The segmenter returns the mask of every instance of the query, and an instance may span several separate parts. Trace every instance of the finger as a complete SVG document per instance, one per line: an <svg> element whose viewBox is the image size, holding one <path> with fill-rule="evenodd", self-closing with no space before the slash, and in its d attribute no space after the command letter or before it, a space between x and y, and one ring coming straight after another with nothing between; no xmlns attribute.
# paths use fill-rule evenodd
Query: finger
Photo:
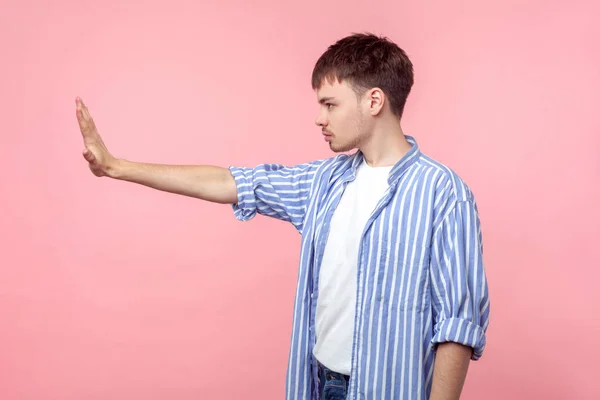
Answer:
<svg viewBox="0 0 600 400"><path fill-rule="evenodd" d="M81 131L84 136L87 136L88 130L88 124L85 118L81 109L77 109L76 111L76 115L79 126Z"/></svg>
<svg viewBox="0 0 600 400"><path fill-rule="evenodd" d="M95 123L87 107L84 102L80 98L81 109L83 117L89 129L93 130L95 127Z"/></svg>
<svg viewBox="0 0 600 400"><path fill-rule="evenodd" d="M75 101L76 105L76 110L82 110L83 108L83 101L80 97L76 97Z"/></svg>
<svg viewBox="0 0 600 400"><path fill-rule="evenodd" d="M76 105L76 116L81 132L85 138L88 128L82 109L82 100L80 97L76 97L75 101Z"/></svg>
<svg viewBox="0 0 600 400"><path fill-rule="evenodd" d="M86 149L83 150L83 156L87 162L92 163L96 161L96 159L94 155L90 150L86 148Z"/></svg>
<svg viewBox="0 0 600 400"><path fill-rule="evenodd" d="M90 120L92 119L88 109L82 99L81 104L81 108L84 116L86 120Z"/></svg>
<svg viewBox="0 0 600 400"><path fill-rule="evenodd" d="M76 97L76 101L75 99L76 105L76 109L81 111L84 119L87 120L91 118L89 111L86 106L82 99L80 97Z"/></svg>

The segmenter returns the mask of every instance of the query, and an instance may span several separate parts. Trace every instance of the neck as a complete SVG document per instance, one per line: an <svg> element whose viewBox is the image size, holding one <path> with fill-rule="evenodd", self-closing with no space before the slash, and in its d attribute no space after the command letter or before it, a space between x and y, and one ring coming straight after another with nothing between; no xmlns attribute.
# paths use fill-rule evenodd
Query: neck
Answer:
<svg viewBox="0 0 600 400"><path fill-rule="evenodd" d="M387 123L383 123L376 127L371 134L358 148L362 153L366 162L372 167L389 166L395 165L411 148L411 146L406 139L399 121L394 120Z"/></svg>

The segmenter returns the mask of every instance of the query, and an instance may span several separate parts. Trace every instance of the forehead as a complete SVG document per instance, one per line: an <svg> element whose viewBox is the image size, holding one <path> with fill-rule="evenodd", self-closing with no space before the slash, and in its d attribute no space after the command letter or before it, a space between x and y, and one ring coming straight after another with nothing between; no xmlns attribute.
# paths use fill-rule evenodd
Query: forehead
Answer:
<svg viewBox="0 0 600 400"><path fill-rule="evenodd" d="M342 82L335 80L332 82L326 79L324 79L320 87L316 91L317 97L319 101L326 98L345 98L349 96L355 96L354 92L347 82Z"/></svg>

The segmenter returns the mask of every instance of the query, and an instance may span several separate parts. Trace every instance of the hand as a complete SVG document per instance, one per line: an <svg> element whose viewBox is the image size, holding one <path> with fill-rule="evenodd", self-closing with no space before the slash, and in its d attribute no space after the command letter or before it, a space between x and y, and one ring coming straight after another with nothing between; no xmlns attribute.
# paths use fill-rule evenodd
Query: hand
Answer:
<svg viewBox="0 0 600 400"><path fill-rule="evenodd" d="M76 114L80 129L83 137L85 149L83 151L83 156L88 163L90 169L94 175L99 177L108 176L116 160L110 153L104 143L87 108L80 97L76 97Z"/></svg>

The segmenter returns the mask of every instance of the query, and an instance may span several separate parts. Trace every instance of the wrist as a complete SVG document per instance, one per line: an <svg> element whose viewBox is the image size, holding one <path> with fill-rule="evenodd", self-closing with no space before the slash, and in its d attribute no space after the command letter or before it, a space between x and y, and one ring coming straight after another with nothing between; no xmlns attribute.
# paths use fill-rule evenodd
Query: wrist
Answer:
<svg viewBox="0 0 600 400"><path fill-rule="evenodd" d="M106 171L106 175L111 178L118 179L122 179L124 175L124 171L126 166L126 161L121 159L116 158L112 158L110 162L107 164Z"/></svg>

